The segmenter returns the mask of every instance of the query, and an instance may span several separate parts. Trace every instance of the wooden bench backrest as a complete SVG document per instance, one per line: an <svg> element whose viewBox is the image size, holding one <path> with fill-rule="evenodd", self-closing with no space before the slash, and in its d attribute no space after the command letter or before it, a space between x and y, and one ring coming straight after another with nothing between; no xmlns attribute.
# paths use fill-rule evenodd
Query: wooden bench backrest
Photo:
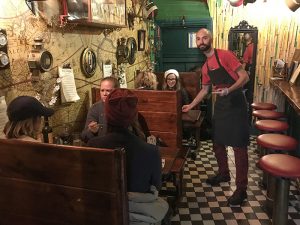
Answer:
<svg viewBox="0 0 300 225"><path fill-rule="evenodd" d="M139 90L135 89L131 91L133 91L138 98L138 102L139 120L147 135L153 134L155 136L161 138L164 143L171 147L175 149L181 149L182 143L182 122L181 99L181 95L179 91L169 91L147 90ZM92 104L100 100L100 89L93 87L92 90Z"/></svg>
<svg viewBox="0 0 300 225"><path fill-rule="evenodd" d="M142 118L143 119L139 121L142 123L142 127L144 127L143 120L146 124L149 133L161 138L163 142L167 144L167 146L175 149L179 148L180 150L182 143L182 123L181 116L182 118L181 105L181 95L179 91L168 91L146 90L132 90L138 98L138 109L139 113Z"/></svg>
<svg viewBox="0 0 300 225"><path fill-rule="evenodd" d="M32 142L27 142L16 140L8 140L0 139L0 224L19 225L23 224L38 225L98 225L102 224L121 225L128 225L128 207L126 187L125 164L125 155L123 150L119 150L97 149L93 148L45 144Z"/></svg>

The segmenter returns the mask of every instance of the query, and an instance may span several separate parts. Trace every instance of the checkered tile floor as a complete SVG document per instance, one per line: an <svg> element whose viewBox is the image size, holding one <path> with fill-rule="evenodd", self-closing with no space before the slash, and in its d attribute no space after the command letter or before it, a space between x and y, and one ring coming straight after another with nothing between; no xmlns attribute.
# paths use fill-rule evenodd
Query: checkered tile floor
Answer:
<svg viewBox="0 0 300 225"><path fill-rule="evenodd" d="M229 149L228 151L231 174L231 183L223 183L218 187L211 187L205 183L207 177L214 174L218 167L212 149L212 145L211 141L203 141L200 148L197 152L197 156L196 160L188 159L184 173L185 190L185 194L179 206L179 213L172 218L172 225L260 225L272 225L271 221L263 210L262 207L266 199L266 191L261 189L258 185L262 172L255 166L259 156L253 151L256 147L255 137L251 137L251 144L249 148L249 171L248 200L240 207L227 207L227 198L232 194L235 189L235 171L233 151ZM300 225L300 196L293 182L290 189L289 219L287 225Z"/></svg>

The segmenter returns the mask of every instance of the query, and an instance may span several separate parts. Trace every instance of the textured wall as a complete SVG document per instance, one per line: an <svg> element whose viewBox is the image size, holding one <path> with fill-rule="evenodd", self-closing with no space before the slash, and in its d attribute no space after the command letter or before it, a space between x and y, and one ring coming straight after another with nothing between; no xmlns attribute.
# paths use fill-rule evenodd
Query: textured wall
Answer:
<svg viewBox="0 0 300 225"><path fill-rule="evenodd" d="M10 67L4 70L0 70L0 89L1 95L5 95L7 103L17 96L22 95L40 96L42 101L46 104L48 104L52 96L58 93L52 93L58 76L58 72L57 68L65 63L70 63L74 71L76 86L80 99L77 103L60 104L59 99L54 106L56 113L51 119L52 124L56 133L60 132L62 124L69 124L73 131L81 131L90 103L90 88L99 84L99 80L103 77L102 67L102 63L109 59L116 67L117 65L115 54L117 45L117 39L121 37L133 37L137 39L137 29L143 29L147 30L147 24L143 21L135 21L134 29L124 28L115 31L106 36L103 33L103 28L85 27L71 26L69 25L60 27L58 22L58 17L61 11L60 0L50 0L39 3L39 13L35 16L27 7L24 0L1 0L0 5L0 29L6 29L8 37L8 50L10 61ZM32 83L31 78L31 74L27 65L27 56L32 47L33 39L39 36L44 38L44 47L52 53L54 60L52 71L41 74L41 80L36 83ZM81 71L80 66L80 55L85 47L91 47L97 54L97 69L95 75L90 78L86 78ZM132 88L135 71L146 69L148 62L148 56L145 51L138 51L136 62L132 65L124 64L128 88ZM131 6L131 1L127 0L127 8ZM146 37L146 50L149 46Z"/></svg>

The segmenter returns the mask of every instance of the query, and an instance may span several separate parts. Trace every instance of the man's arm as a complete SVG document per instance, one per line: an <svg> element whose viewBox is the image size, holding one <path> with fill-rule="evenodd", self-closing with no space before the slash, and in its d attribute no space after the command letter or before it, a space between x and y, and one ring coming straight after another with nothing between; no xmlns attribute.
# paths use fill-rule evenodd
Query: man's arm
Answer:
<svg viewBox="0 0 300 225"><path fill-rule="evenodd" d="M200 91L194 99L189 105L185 105L182 107L182 111L184 112L188 112L190 110L202 101L204 97L208 94L210 86L211 85L202 85L202 89Z"/></svg>
<svg viewBox="0 0 300 225"><path fill-rule="evenodd" d="M235 72L237 73L239 77L233 85L228 88L228 91L229 93L237 89L241 88L249 81L249 77L247 72L241 67L243 66L240 66Z"/></svg>
<svg viewBox="0 0 300 225"><path fill-rule="evenodd" d="M88 140L98 135L95 133L91 132L89 128L89 124L93 121L99 123L99 116L101 112L100 113L100 108L98 104L96 104L91 107L88 112L86 121L84 130L83 130L81 134L81 138L86 144L88 141Z"/></svg>

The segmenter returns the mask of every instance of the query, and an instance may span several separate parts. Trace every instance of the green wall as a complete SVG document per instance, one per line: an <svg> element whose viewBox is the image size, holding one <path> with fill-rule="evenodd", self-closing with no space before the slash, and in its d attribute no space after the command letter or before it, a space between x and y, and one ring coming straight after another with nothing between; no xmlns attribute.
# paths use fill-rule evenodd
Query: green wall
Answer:
<svg viewBox="0 0 300 225"><path fill-rule="evenodd" d="M202 2L199 0L156 0L155 3L158 7L158 14L156 18L158 20L173 20L173 19L177 20L183 16L187 19L199 19L210 18L209 12L207 4Z"/></svg>

